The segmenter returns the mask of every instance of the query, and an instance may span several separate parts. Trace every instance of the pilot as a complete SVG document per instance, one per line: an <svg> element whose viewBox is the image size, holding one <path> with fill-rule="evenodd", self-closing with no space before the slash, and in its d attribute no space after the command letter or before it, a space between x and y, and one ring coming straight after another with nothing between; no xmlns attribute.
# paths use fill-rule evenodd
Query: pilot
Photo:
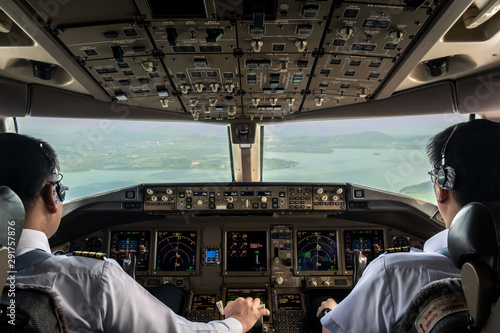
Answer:
<svg viewBox="0 0 500 333"><path fill-rule="evenodd" d="M323 332L397 332L402 318L411 300L420 289L432 281L444 278L460 278L460 272L447 256L447 241L448 229L459 210L468 203L476 201L500 201L500 124L486 120L474 120L450 127L434 136L430 141L427 152L433 169L429 173L433 184L439 211L444 220L446 229L429 239L424 245L423 252L412 248L410 252L386 254L380 256L368 265L362 277L349 295L339 303L330 298L322 302L317 312L323 327Z"/></svg>
<svg viewBox="0 0 500 333"><path fill-rule="evenodd" d="M226 320L204 323L191 322L176 314L137 283L112 260L73 256L51 255L48 239L57 231L60 223L66 188L62 185L58 159L54 150L46 142L27 136L11 133L0 134L0 184L8 186L20 197L25 207L25 226L16 249L16 266L23 255L31 251L37 255L31 255L27 261L31 265L18 271L16 282L48 286L58 295L70 330L76 332L228 332L245 332L251 329L259 318L270 314L267 309L258 309L260 299L239 298L225 306Z"/></svg>

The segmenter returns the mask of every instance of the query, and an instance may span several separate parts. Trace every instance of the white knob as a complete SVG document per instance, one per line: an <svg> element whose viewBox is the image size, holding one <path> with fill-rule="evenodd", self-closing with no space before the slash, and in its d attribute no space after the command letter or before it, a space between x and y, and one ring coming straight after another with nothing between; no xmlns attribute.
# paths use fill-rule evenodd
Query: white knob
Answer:
<svg viewBox="0 0 500 333"><path fill-rule="evenodd" d="M316 194L321 194L325 191L324 190L323 188L318 188L316 192L318 193Z"/></svg>
<svg viewBox="0 0 500 333"><path fill-rule="evenodd" d="M263 203L267 202L268 201L267 197L262 197L261 200Z"/></svg>
<svg viewBox="0 0 500 333"><path fill-rule="evenodd" d="M217 92L219 88L220 85L217 83L212 83L211 82L210 87L212 91L213 92Z"/></svg>
<svg viewBox="0 0 500 333"><path fill-rule="evenodd" d="M263 45L264 44L263 41L259 40L253 40L251 43L251 45L253 49L254 52L260 52Z"/></svg>
<svg viewBox="0 0 500 333"><path fill-rule="evenodd" d="M339 29L339 33L342 35L342 39L347 40L350 38L354 31L352 27L346 26Z"/></svg>
<svg viewBox="0 0 500 333"><path fill-rule="evenodd" d="M232 93L235 87L235 84L231 83L232 84L227 83L226 85L225 83L225 88L228 93Z"/></svg>
<svg viewBox="0 0 500 333"><path fill-rule="evenodd" d="M310 283L310 286L315 287L317 286L317 282L314 280L313 279Z"/></svg>
<svg viewBox="0 0 500 333"><path fill-rule="evenodd" d="M317 106L321 106L324 100L324 98L322 97L315 97L315 100L314 98L316 105Z"/></svg>
<svg viewBox="0 0 500 333"><path fill-rule="evenodd" d="M303 40L297 40L295 44L297 47L299 52L304 52L307 44L307 41Z"/></svg>
<svg viewBox="0 0 500 333"><path fill-rule="evenodd" d="M147 194L151 195L155 192L151 189L147 189L146 192Z"/></svg>
<svg viewBox="0 0 500 333"><path fill-rule="evenodd" d="M156 196L152 196L151 199L153 201L157 201L157 197Z"/></svg>
<svg viewBox="0 0 500 333"><path fill-rule="evenodd" d="M195 85L194 85L197 92L201 92L199 93L203 92L203 89L205 85L202 83L195 83Z"/></svg>
<svg viewBox="0 0 500 333"><path fill-rule="evenodd" d="M276 282L279 286L280 285L284 282L284 280L282 276L277 276L276 278Z"/></svg>
<svg viewBox="0 0 500 333"><path fill-rule="evenodd" d="M228 116L232 116L236 115L237 108L235 107L237 106L232 105L234 106L229 106L228 109Z"/></svg>
<svg viewBox="0 0 500 333"><path fill-rule="evenodd" d="M343 189L342 188L338 188L336 191L336 193L340 195L341 194L343 193Z"/></svg>
<svg viewBox="0 0 500 333"><path fill-rule="evenodd" d="M200 207L203 203L203 202L201 199L197 201L197 203Z"/></svg>
<svg viewBox="0 0 500 333"><path fill-rule="evenodd" d="M321 199L323 200L321 201L328 201L328 195L323 195Z"/></svg>
<svg viewBox="0 0 500 333"><path fill-rule="evenodd" d="M288 63L287 61L283 61L279 63L279 68L280 72L287 72L288 70Z"/></svg>
<svg viewBox="0 0 500 333"><path fill-rule="evenodd" d="M331 283L329 282L331 281L326 280L324 282L323 280L323 285L328 287L328 285L329 287Z"/></svg>

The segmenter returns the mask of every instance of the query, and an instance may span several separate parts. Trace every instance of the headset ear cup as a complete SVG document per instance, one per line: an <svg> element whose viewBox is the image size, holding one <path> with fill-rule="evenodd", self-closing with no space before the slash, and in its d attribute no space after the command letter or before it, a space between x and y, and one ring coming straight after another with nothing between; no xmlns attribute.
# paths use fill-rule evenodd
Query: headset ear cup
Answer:
<svg viewBox="0 0 500 333"><path fill-rule="evenodd" d="M441 188L443 187L446 182L447 178L447 174L444 166L441 166L438 172L437 177L438 183Z"/></svg>

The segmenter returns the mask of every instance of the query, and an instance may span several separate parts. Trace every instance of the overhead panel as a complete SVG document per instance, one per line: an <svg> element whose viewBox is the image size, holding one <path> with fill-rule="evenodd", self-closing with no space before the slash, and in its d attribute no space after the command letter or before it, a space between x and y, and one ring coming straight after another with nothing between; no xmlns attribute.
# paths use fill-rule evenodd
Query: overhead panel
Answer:
<svg viewBox="0 0 500 333"><path fill-rule="evenodd" d="M198 0L179 2L147 0L109 0L105 9L101 1L69 2L49 12L40 2L31 1L34 9L44 18L53 34L111 98L124 105L139 106L190 115L196 120L248 119L253 120L289 116L294 114L364 102L374 95L436 12L439 3L409 0L366 1L224 0Z"/></svg>
<svg viewBox="0 0 500 333"><path fill-rule="evenodd" d="M371 56L398 57L404 52L419 30L433 12L432 8L427 7L411 8L412 10L405 6L395 6L393 1L387 1L392 5L345 2L335 10L335 15L328 28L329 33L326 35L324 47L327 53L345 53Z"/></svg>
<svg viewBox="0 0 500 333"><path fill-rule="evenodd" d="M149 54L153 54L154 48L144 29L133 22L124 22L126 23L85 27L69 28L62 29L59 34L59 37L72 53L76 56L86 60L114 58L118 61L125 57L135 56Z"/></svg>

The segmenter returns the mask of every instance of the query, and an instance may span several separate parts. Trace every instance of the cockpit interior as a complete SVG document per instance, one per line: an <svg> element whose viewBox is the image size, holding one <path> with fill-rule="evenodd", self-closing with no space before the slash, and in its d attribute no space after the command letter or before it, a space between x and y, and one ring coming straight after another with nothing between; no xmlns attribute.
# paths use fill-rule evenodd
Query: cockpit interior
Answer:
<svg viewBox="0 0 500 333"><path fill-rule="evenodd" d="M347 296L357 282L359 251L370 261L389 249L409 246L421 249L426 240L446 227L434 202L347 179L314 179L315 167L304 170L308 177L266 178L265 152L270 142L291 154L301 149L289 138L271 142L265 127L295 125L299 137L303 122L322 123L347 120L353 129L363 121L408 117L421 116L499 119L500 115L500 32L500 1L442 0L192 0L188 1L134 0L0 0L0 132L22 132L24 119L39 127L46 126L37 119L98 120L98 125L79 142L65 137L67 128L62 126L54 148L72 152L89 151L92 158L104 160L109 152L95 153L94 149L106 140L110 121L125 121L135 126L145 122L176 124L181 131L185 124L207 124L222 128L229 162L216 168L227 170L226 180L188 180L166 170L161 178L93 192L65 203L61 226L50 242L53 251L80 251L103 252L120 263L147 290L171 282L186 294L185 318L205 322L223 318L215 305L242 296L259 297L272 314L263 320L263 332L310 332L310 302L324 293L340 300ZM118 149L112 153L134 161L134 170L140 170L141 162L137 157L143 151L155 152L164 167L170 165L169 151L158 148L163 144L159 131L153 131L129 154ZM333 148L336 154L344 143L367 150L380 137L352 135ZM206 137L193 131L189 138L175 145L201 145ZM406 166L396 154L392 159L399 164L399 178L406 178ZM69 181L65 168L71 161L71 155L61 158L62 172ZM322 138L306 149L323 149ZM424 162L410 154L410 166ZM394 151L408 147L386 142ZM200 162L189 161L185 169L197 167ZM109 162L106 167L112 171L120 162ZM334 160L328 164L333 170L342 163ZM200 168L200 173L210 174L210 167ZM380 177L364 170L366 178ZM287 163L282 169L293 169L295 164ZM364 163L362 157L349 171ZM92 166L85 175L92 179ZM379 151L366 155L378 157Z"/></svg>

